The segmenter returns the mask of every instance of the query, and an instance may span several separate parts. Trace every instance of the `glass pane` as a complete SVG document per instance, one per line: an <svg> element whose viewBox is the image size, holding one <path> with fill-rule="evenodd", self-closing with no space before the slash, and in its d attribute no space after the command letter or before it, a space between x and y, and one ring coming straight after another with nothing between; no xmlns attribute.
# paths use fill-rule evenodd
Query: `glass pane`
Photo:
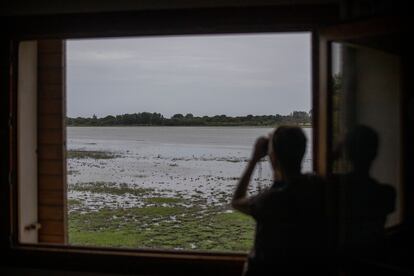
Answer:
<svg viewBox="0 0 414 276"><path fill-rule="evenodd" d="M400 72L400 59L398 55L371 48L357 46L352 43L331 43L331 61L332 137L333 145L332 152L335 159L333 170L339 190L339 197L342 222L342 240L349 243L363 244L372 242L383 234L384 228L398 224L401 220L401 137L400 103L401 99Z"/></svg>

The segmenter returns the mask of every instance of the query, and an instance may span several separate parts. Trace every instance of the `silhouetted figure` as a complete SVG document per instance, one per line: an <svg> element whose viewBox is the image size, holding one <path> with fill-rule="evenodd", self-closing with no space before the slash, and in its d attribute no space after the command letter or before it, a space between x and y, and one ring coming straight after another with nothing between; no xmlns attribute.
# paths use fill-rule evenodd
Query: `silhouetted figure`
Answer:
<svg viewBox="0 0 414 276"><path fill-rule="evenodd" d="M301 165L306 147L306 138L301 128L294 127L279 127L270 138L261 137L256 142L252 156L237 186L232 202L234 208L253 217L257 223L254 246L249 256L244 275L281 275L289 275L295 272L309 272L318 267L321 261L327 260L319 257L327 254L324 250L326 236L324 232L326 228L324 206L324 189L323 182L315 176L301 174ZM269 155L274 174L274 183L270 188L255 196L247 197L247 188L256 165L265 155Z"/></svg>
<svg viewBox="0 0 414 276"><path fill-rule="evenodd" d="M352 167L350 172L346 174L336 176L335 182L337 182L339 190L340 241L346 254L355 257L370 257L380 254L383 243L385 224L388 215L394 211L396 194L395 189L391 186L380 183L370 175L371 166L376 157L378 152L379 138L375 130L367 126L362 125L358 125L347 134L344 143L344 148L346 156Z"/></svg>

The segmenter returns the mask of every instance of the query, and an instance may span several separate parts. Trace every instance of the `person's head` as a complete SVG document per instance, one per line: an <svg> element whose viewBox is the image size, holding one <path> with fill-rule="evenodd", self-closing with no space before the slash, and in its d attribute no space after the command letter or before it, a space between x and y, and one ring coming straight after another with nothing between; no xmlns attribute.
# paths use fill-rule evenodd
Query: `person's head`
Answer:
<svg viewBox="0 0 414 276"><path fill-rule="evenodd" d="M305 153L307 140L305 135L302 129L298 127L285 126L281 126L276 129L271 137L270 142L269 149L269 154L273 169L276 171L289 172L294 172L299 173L301 169L301 164Z"/></svg>
<svg viewBox="0 0 414 276"><path fill-rule="evenodd" d="M373 129L367 126L363 125L359 125L354 128L346 135L345 142L345 152L353 166L354 170L363 171L367 172L370 170L372 163L375 159L377 155L378 149L379 140L377 132Z"/></svg>

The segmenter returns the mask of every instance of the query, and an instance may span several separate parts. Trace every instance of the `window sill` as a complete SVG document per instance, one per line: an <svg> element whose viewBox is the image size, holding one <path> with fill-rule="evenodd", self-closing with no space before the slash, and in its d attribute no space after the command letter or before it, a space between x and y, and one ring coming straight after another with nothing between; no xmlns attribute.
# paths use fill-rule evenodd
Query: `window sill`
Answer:
<svg viewBox="0 0 414 276"><path fill-rule="evenodd" d="M201 252L162 250L148 250L126 249L69 246L53 245L24 245L20 244L12 247L5 262L8 266L19 267L26 267L51 270L56 269L72 270L103 273L112 273L125 274L130 273L148 275L193 275L196 270L198 275L240 275L247 255L243 253Z"/></svg>

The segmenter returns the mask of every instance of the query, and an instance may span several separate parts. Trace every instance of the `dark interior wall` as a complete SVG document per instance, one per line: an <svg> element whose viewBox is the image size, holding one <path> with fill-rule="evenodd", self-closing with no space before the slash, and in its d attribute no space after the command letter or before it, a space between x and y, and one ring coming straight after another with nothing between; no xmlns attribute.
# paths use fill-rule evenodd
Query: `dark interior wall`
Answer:
<svg viewBox="0 0 414 276"><path fill-rule="evenodd" d="M368 17L373 16L377 16L393 14L402 14L407 11L406 8L408 8L408 1L394 0L340 0L341 14L341 18L344 20L349 20Z"/></svg>

